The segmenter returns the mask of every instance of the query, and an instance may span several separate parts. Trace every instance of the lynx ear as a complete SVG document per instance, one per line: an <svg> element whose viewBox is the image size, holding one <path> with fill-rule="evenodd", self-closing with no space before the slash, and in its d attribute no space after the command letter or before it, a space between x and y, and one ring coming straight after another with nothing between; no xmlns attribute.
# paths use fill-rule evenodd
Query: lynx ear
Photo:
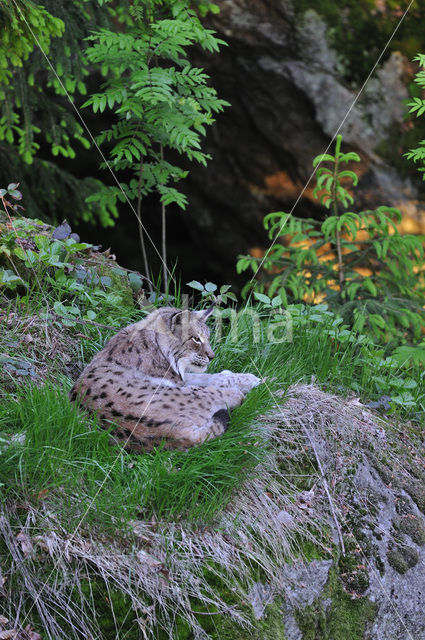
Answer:
<svg viewBox="0 0 425 640"><path fill-rule="evenodd" d="M182 310L178 310L170 316L170 325L172 332L177 327L183 323L184 317L184 311Z"/></svg>
<svg viewBox="0 0 425 640"><path fill-rule="evenodd" d="M213 313L215 307L215 303L213 303L210 307L205 310L192 312L194 313L192 314L199 320L205 322L209 316Z"/></svg>

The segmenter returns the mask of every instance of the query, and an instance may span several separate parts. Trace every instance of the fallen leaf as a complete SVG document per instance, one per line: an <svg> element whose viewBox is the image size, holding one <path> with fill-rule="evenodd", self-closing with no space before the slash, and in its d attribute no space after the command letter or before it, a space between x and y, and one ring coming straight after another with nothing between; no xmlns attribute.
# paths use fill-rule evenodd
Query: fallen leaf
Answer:
<svg viewBox="0 0 425 640"><path fill-rule="evenodd" d="M71 232L71 228L69 224L65 221L63 221L59 226L55 228L52 234L52 239L62 240L67 239Z"/></svg>
<svg viewBox="0 0 425 640"><path fill-rule="evenodd" d="M50 551L49 550L49 548L46 542L45 543L45 538L42 536L35 536L33 539L35 543L37 543L38 546L46 552Z"/></svg>
<svg viewBox="0 0 425 640"><path fill-rule="evenodd" d="M16 538L20 543L22 552L26 558L33 550L33 545L30 538L27 534L21 532L17 534Z"/></svg>
<svg viewBox="0 0 425 640"><path fill-rule="evenodd" d="M161 561L140 549L137 554L137 558L141 564L145 564L151 569L157 571L161 569L163 563Z"/></svg>

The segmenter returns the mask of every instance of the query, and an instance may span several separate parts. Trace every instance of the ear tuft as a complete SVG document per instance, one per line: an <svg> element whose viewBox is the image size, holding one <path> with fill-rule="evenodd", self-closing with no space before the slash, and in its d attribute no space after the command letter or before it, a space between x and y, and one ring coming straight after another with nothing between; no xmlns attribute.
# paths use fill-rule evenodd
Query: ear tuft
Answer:
<svg viewBox="0 0 425 640"><path fill-rule="evenodd" d="M215 307L215 303L213 303L210 307L205 310L192 312L198 320L205 322L209 316L213 313Z"/></svg>

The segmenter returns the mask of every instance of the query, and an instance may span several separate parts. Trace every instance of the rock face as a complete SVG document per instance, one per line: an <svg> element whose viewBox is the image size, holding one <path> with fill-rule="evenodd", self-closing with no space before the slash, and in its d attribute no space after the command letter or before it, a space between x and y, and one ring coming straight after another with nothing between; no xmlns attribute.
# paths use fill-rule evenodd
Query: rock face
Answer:
<svg viewBox="0 0 425 640"><path fill-rule="evenodd" d="M354 483L360 495L375 495L376 520L379 524L379 531L364 522L364 533L375 538L376 552L380 561L371 566L369 574L369 586L366 594L378 607L378 616L369 632L369 637L375 640L382 640L408 638L410 633L412 637L425 637L425 625L424 614L425 597L423 590L425 583L425 537L424 518L414 501L405 490L395 490L387 486L374 468L367 463L360 466L354 479Z"/></svg>
<svg viewBox="0 0 425 640"><path fill-rule="evenodd" d="M299 561L283 566L280 587L283 598L283 620L286 640L333 638L332 631L337 620L347 619L347 637L357 640L417 640L425 638L425 478L423 467L423 445L405 425L402 432L389 423L382 423L356 400L341 402L341 398L325 393L311 385L298 385L289 390L289 398L276 418L286 433L297 424L318 467L318 483L304 498L304 506L312 520L321 519L328 513L330 526L339 551L333 560L318 559L305 563Z"/></svg>
<svg viewBox="0 0 425 640"><path fill-rule="evenodd" d="M268 245L262 226L263 216L273 210L294 211L295 215L320 217L324 214L312 196L313 183L311 179L313 158L327 149L337 132L341 132L346 148L354 148L363 160L355 169L361 176L355 202L357 209L385 204L401 208L409 218L408 232L422 231L424 206L418 202L415 187L378 156L376 149L390 133L400 129L403 117L403 101L408 95L403 81L404 59L395 53L377 68L361 92L346 86L343 79L342 62L327 40L327 26L313 10L296 17L290 0L220 0L220 14L209 19L211 25L228 44L218 56L199 55L195 62L207 70L220 96L233 104L219 117L207 141L207 149L213 157L207 168L191 167L187 186L191 205L187 219L190 241L204 247L209 270L220 280L233 281L236 256L254 247Z"/></svg>

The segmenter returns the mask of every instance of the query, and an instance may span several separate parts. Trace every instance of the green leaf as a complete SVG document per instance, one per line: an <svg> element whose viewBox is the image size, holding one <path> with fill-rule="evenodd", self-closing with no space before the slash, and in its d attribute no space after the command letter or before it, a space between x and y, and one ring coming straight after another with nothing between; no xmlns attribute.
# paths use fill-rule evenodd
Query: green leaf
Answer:
<svg viewBox="0 0 425 640"><path fill-rule="evenodd" d="M114 273L119 276L125 276L127 275L127 271L126 270L119 267L112 267L111 270Z"/></svg>
<svg viewBox="0 0 425 640"><path fill-rule="evenodd" d="M132 290L137 292L138 291L143 287L143 279L141 275L137 273L131 271L128 275L129 282Z"/></svg>
<svg viewBox="0 0 425 640"><path fill-rule="evenodd" d="M346 177L350 178L353 182L353 184L355 187L358 183L358 176L353 171L347 170L345 170L338 173L338 179Z"/></svg>
<svg viewBox="0 0 425 640"><path fill-rule="evenodd" d="M110 276L101 276L100 279L101 284L105 286L106 287L111 287L112 283L112 280Z"/></svg>
<svg viewBox="0 0 425 640"><path fill-rule="evenodd" d="M406 391L399 395L393 396L392 395L391 402L392 402L400 406L407 408L416 406L416 402L412 394Z"/></svg>
<svg viewBox="0 0 425 640"><path fill-rule="evenodd" d="M204 291L204 285L203 285L199 282L194 280L186 284L188 286L199 291Z"/></svg>
<svg viewBox="0 0 425 640"><path fill-rule="evenodd" d="M279 290L279 296L281 297L282 303L283 306L287 307L288 303L288 301L286 291L282 286Z"/></svg>
<svg viewBox="0 0 425 640"><path fill-rule="evenodd" d="M354 300L355 296L356 296L357 292L361 286L361 284L356 282L353 282L348 285L346 289L350 300Z"/></svg>
<svg viewBox="0 0 425 640"><path fill-rule="evenodd" d="M261 302L265 304L270 305L270 298L266 295L258 292L254 292L253 294L256 299Z"/></svg>
<svg viewBox="0 0 425 640"><path fill-rule="evenodd" d="M374 242L373 240L373 246L375 249L378 259L381 259L382 255L382 246L380 242L380 241L375 240Z"/></svg>
<svg viewBox="0 0 425 640"><path fill-rule="evenodd" d="M347 163L351 161L360 162L360 157L357 153L353 152L347 152L349 153L341 154L340 159L341 162L345 162Z"/></svg>
<svg viewBox="0 0 425 640"><path fill-rule="evenodd" d="M377 293L377 289L375 285L370 278L365 278L363 282L363 286L372 296L376 297Z"/></svg>
<svg viewBox="0 0 425 640"><path fill-rule="evenodd" d="M335 234L335 231L337 227L339 221L337 216L330 216L322 223L321 228L323 234L324 234L325 238L329 238L329 236Z"/></svg>
<svg viewBox="0 0 425 640"><path fill-rule="evenodd" d="M370 322L374 324L382 329L386 329L386 323L383 317L377 314L370 314L369 317Z"/></svg>
<svg viewBox="0 0 425 640"><path fill-rule="evenodd" d="M322 154L315 157L312 164L313 166L314 167L323 162L327 162L327 161L331 162L335 162L335 157L329 154Z"/></svg>
<svg viewBox="0 0 425 640"><path fill-rule="evenodd" d="M415 365L425 366L425 345L421 346L401 346L396 348L391 356L401 365L403 365L410 361Z"/></svg>

